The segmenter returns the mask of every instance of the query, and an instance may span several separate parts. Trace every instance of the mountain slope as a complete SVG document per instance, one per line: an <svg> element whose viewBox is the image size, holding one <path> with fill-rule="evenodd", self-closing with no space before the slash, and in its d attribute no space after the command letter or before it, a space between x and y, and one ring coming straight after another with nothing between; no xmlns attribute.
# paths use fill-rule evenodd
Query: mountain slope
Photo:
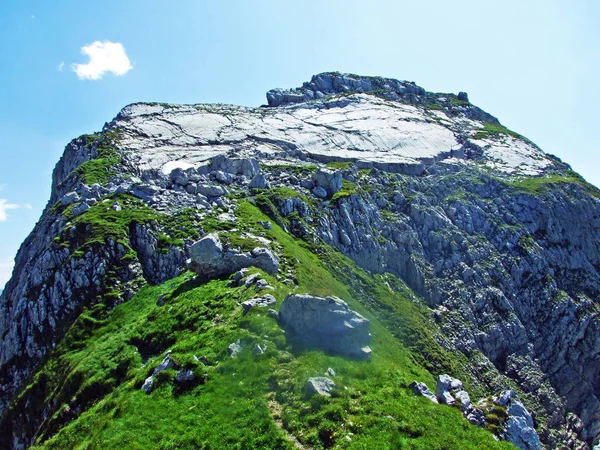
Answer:
<svg viewBox="0 0 600 450"><path fill-rule="evenodd" d="M434 94L408 82L327 72L294 90L268 92L269 107L247 108L225 105L128 105L102 132L71 141L54 172L51 199L39 223L18 252L14 274L1 297L0 321L3 446L65 448L132 443L130 447L258 447L311 446L438 448L496 448L491 434L467 423L458 411L414 396L408 386L414 379L433 385L434 377L446 372L461 379L474 399L513 388L532 412L543 445L579 448L594 444L600 430L600 345L598 311L600 227L599 192L566 166L467 101L466 95ZM283 260L277 277L261 272L279 305L288 292L339 296L371 320L373 357L370 363L328 354L295 344L264 311L244 313L239 303L260 293L255 286L227 287L227 277L211 280L195 278L185 269L192 243L212 231L230 248L250 249L265 244ZM157 375L160 384L149 396L139 388L169 350L178 368L193 370L197 383L180 390L174 367ZM333 397L305 397L303 387L309 377L323 375L332 367L339 388ZM238 358L230 358L227 347L239 339L243 349ZM254 346L266 344L266 352L253 353ZM205 353L209 366L195 360Z"/></svg>

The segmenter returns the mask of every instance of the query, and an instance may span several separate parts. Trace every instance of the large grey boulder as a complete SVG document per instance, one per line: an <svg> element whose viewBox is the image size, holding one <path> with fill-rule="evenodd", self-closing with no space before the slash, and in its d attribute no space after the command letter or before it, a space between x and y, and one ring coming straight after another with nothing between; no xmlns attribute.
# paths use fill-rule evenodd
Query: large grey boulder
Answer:
<svg viewBox="0 0 600 450"><path fill-rule="evenodd" d="M316 346L325 350L356 357L368 358L371 352L369 345L371 338L369 331L369 321L358 313L350 309L347 303L336 297L317 297L306 294L288 294L282 303L279 313L280 324L293 338L303 343Z"/></svg>
<svg viewBox="0 0 600 450"><path fill-rule="evenodd" d="M541 444L532 419L531 415L524 406L517 395L511 390L505 390L495 402L502 406L506 406L509 418L505 426L507 440L519 448L525 450L541 450Z"/></svg>
<svg viewBox="0 0 600 450"><path fill-rule="evenodd" d="M409 386L410 389L418 395L424 397L437 404L438 401L434 394L430 391L426 384L421 382L413 381Z"/></svg>
<svg viewBox="0 0 600 450"><path fill-rule="evenodd" d="M446 374L438 376L436 387L436 397L439 403L451 406L455 404L456 400L453 394L460 391L463 385L461 381L450 376Z"/></svg>
<svg viewBox="0 0 600 450"><path fill-rule="evenodd" d="M326 377L313 377L308 380L305 386L306 391L310 394L316 394L324 396L331 396L331 390L335 387L335 383L330 379Z"/></svg>
<svg viewBox="0 0 600 450"><path fill-rule="evenodd" d="M342 186L342 175L341 171L326 169L328 168L318 168L315 173L314 178L314 182L317 187L321 187L326 191L328 196L330 196L341 190Z"/></svg>
<svg viewBox="0 0 600 450"><path fill-rule="evenodd" d="M211 159L210 166L212 170L219 171L230 174L244 176L249 179L251 179L260 172L260 167L258 161L254 158L231 158L224 155L218 155Z"/></svg>
<svg viewBox="0 0 600 450"><path fill-rule="evenodd" d="M193 271L206 278L214 278L219 276L228 275L238 271L243 268L254 266L259 268L270 274L276 273L279 263L279 257L270 250L266 248L258 247L249 252L241 252L234 250L225 251L217 234L209 234L192 245L190 249L190 258L188 261L188 267Z"/></svg>

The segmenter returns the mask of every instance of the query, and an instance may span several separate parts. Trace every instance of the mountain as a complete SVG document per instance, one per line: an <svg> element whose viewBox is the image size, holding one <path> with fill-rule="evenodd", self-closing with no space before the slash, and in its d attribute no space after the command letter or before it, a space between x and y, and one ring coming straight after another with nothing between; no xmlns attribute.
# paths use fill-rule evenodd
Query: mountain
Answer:
<svg viewBox="0 0 600 450"><path fill-rule="evenodd" d="M140 103L127 106L99 132L70 141L53 173L51 197L37 225L19 249L13 274L0 298L0 407L2 448L512 448L593 448L600 435L600 192L563 163L468 101L467 94L431 93L409 81L324 72L297 89L268 91L268 105L256 108L219 104L184 105Z"/></svg>

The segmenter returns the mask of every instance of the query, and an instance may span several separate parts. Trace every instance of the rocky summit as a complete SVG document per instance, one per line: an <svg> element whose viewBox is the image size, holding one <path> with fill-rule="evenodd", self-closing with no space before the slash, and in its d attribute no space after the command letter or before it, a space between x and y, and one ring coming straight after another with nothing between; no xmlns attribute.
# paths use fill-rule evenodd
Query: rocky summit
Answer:
<svg viewBox="0 0 600 450"><path fill-rule="evenodd" d="M19 249L13 274L0 297L0 447L4 449L131 448L442 448L471 449L598 448L600 432L600 192L569 167L470 102L467 94L431 93L410 81L323 72L296 89L274 89L267 93L268 104L257 108L218 104L183 105L141 102L127 106L99 132L70 141L53 172L51 197L37 225Z"/></svg>

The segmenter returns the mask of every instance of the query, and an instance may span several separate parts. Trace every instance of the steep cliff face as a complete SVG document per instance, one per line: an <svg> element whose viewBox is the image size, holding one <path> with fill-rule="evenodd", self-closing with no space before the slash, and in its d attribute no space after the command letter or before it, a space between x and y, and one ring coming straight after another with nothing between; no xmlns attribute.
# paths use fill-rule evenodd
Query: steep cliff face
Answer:
<svg viewBox="0 0 600 450"><path fill-rule="evenodd" d="M421 312L439 351L452 356L481 395L514 388L532 412L542 443L547 447L585 448L597 443L600 432L600 193L557 158L546 154L527 139L503 127L497 119L468 102L466 94L432 94L410 82L326 72L295 90L272 90L267 95L269 106L258 108L217 105L136 104L125 107L102 132L72 141L54 171L51 199L38 224L18 252L14 274L0 298L0 385L3 392L0 404L7 444L16 449L43 442L130 378L131 367L116 360L110 383L82 390L58 389L60 376L50 376L47 368L67 344L63 337L94 310L104 322L116 306L128 302L144 285L159 285L184 274L191 244L208 231L221 231L233 248L255 238L241 213L250 201L292 238L303 241L322 259L331 252L345 255L374 280L400 279L425 302ZM335 264L328 268L336 279L347 283L353 295L435 376L449 367L390 320L361 277L348 275L350 269ZM272 281L276 289L304 285L294 278L299 258L289 258L289 268ZM128 342L138 348L142 359L167 349L138 337ZM391 291L405 292L390 280L385 284ZM293 434L294 427L284 424L282 428ZM69 404L69 415L60 409Z"/></svg>

